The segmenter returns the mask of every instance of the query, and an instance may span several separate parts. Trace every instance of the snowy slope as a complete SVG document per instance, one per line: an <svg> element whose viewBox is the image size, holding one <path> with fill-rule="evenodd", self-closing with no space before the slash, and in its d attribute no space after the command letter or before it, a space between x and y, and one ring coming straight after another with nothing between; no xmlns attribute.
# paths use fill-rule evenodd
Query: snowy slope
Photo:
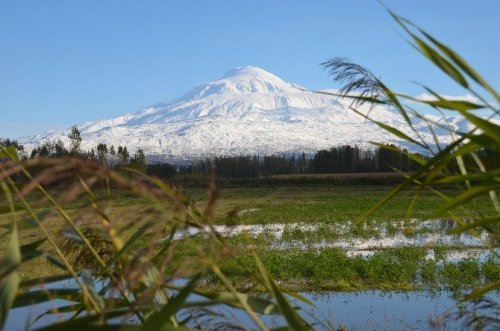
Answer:
<svg viewBox="0 0 500 331"><path fill-rule="evenodd" d="M150 158L172 160L186 160L215 155L267 154L297 152L313 152L317 150L343 144L356 144L362 147L369 147L369 141L400 143L400 141L348 109L349 100L340 100L332 96L310 92L300 86L286 82L270 73L256 67L247 66L230 70L221 79L199 86L172 103L156 105L141 111L95 122L80 125L84 149L89 149L101 142L111 145L125 145L131 152L142 147ZM411 135L404 121L398 114L383 108L376 108L370 115ZM61 139L68 145L67 132L58 131L27 137L20 140L28 150L44 141ZM418 123L419 131L429 143L433 141L426 124ZM456 129L464 129L465 123L456 118L449 118L449 123ZM440 130L442 142L449 141L448 131Z"/></svg>

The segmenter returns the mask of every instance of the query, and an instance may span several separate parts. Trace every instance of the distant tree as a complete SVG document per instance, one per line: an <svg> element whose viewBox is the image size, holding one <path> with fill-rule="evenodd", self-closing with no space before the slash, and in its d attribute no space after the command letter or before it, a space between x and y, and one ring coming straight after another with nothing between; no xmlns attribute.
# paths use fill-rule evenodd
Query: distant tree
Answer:
<svg viewBox="0 0 500 331"><path fill-rule="evenodd" d="M146 157L145 159L145 155L143 149L139 148L135 154L134 155L134 161L138 162L145 163Z"/></svg>
<svg viewBox="0 0 500 331"><path fill-rule="evenodd" d="M0 138L0 146L5 147L14 147L19 151L23 151L24 149L23 145L21 145L18 141L9 139L10 138L4 139Z"/></svg>
<svg viewBox="0 0 500 331"><path fill-rule="evenodd" d="M54 145L54 156L60 157L65 156L68 154L68 150L65 147L63 142L59 139Z"/></svg>
<svg viewBox="0 0 500 331"><path fill-rule="evenodd" d="M31 158L40 158L38 157L44 158L53 156L55 148L54 149L55 144L49 141L45 141L42 145L38 146L32 150L30 157Z"/></svg>
<svg viewBox="0 0 500 331"><path fill-rule="evenodd" d="M18 141L9 139L10 138L4 139L0 138L0 147L9 148L13 148L15 149L18 156L24 151L24 148Z"/></svg>
<svg viewBox="0 0 500 331"><path fill-rule="evenodd" d="M132 158L130 162L130 167L131 167L140 171L146 173L147 170L146 159L143 149L139 148Z"/></svg>
<svg viewBox="0 0 500 331"><path fill-rule="evenodd" d="M106 164L107 161L108 151L107 145L103 143L99 143L96 148L97 154L97 159L104 164Z"/></svg>
<svg viewBox="0 0 500 331"><path fill-rule="evenodd" d="M154 176L162 178L169 178L174 176L178 173L176 167L170 164L166 163L162 163L160 164L153 164L147 165L147 174L151 176Z"/></svg>
<svg viewBox="0 0 500 331"><path fill-rule="evenodd" d="M115 148L114 145L111 145L110 149L109 151L110 155L115 156L116 154Z"/></svg>
<svg viewBox="0 0 500 331"><path fill-rule="evenodd" d="M80 131L76 125L73 125L69 134L68 133L68 137L70 140L70 155L75 156L76 156L80 155L81 151L80 149L81 145L82 138L81 137Z"/></svg>
<svg viewBox="0 0 500 331"><path fill-rule="evenodd" d="M119 146L117 156L119 156L122 164L124 165L128 164L129 157L129 153L126 147Z"/></svg>

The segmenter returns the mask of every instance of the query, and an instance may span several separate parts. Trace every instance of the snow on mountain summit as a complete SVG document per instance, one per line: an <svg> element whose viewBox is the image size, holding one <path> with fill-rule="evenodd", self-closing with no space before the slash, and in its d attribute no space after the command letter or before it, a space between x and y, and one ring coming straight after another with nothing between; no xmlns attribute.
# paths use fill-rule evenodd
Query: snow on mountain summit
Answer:
<svg viewBox="0 0 500 331"><path fill-rule="evenodd" d="M345 144L357 145L368 147L370 141L401 143L369 121L349 110L347 101L328 95L311 92L298 85L286 82L280 78L258 67L246 66L230 70L219 79L199 86L171 103L155 105L138 112L80 125L83 140L82 147L88 150L100 143L126 146L132 151L142 147L151 158L169 160L186 160L218 155L269 154L299 152L313 152L319 149ZM411 135L404 121L399 115L379 106L371 115ZM20 140L28 150L45 141L61 139L67 143L66 132L59 131L28 137ZM421 123L421 134L432 142L432 137L426 125ZM443 142L450 138L443 133ZM451 121L457 127L461 124Z"/></svg>
<svg viewBox="0 0 500 331"><path fill-rule="evenodd" d="M224 80L229 81L245 83L250 83L253 81L261 81L278 86L279 85L290 85L284 81L280 78L260 68L252 66L244 66L242 67L238 67L230 70L225 73L220 80Z"/></svg>
<svg viewBox="0 0 500 331"><path fill-rule="evenodd" d="M211 96L212 95L237 94L249 94L253 93L268 94L273 94L290 92L300 87L296 85L285 82L280 78L258 67L247 66L240 67L230 70L218 80L202 85L194 89L181 99L197 99Z"/></svg>

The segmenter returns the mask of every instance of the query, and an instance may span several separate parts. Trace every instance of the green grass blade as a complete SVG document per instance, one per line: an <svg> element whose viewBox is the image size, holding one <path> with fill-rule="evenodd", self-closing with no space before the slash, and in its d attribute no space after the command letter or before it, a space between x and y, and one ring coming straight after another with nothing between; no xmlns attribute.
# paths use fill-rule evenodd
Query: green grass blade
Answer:
<svg viewBox="0 0 500 331"><path fill-rule="evenodd" d="M116 263L132 249L134 244L143 236L145 232L151 228L154 224L148 222L135 231L132 235L125 243L122 248L113 255L107 262L105 267L102 271L101 274L108 272L112 266Z"/></svg>
<svg viewBox="0 0 500 331"><path fill-rule="evenodd" d="M464 117L480 129L487 135L492 138L496 141L497 145L500 145L500 126L491 121L481 118L470 113L465 112L461 112Z"/></svg>
<svg viewBox="0 0 500 331"><path fill-rule="evenodd" d="M481 227L486 227L494 224L500 222L500 215L496 215L498 216L486 217L482 218L471 223L466 224L462 225L459 227L450 231L450 233L458 233Z"/></svg>
<svg viewBox="0 0 500 331"><path fill-rule="evenodd" d="M385 124L379 121L372 119L366 115L355 109L351 107L351 111L352 110L359 115L371 121L390 133L404 140L415 144L424 148L426 148L426 146L421 143L410 137L406 134L400 131L400 130Z"/></svg>
<svg viewBox="0 0 500 331"><path fill-rule="evenodd" d="M413 33L406 24L407 21L389 11L390 14L393 18L406 32L412 38L415 43L414 45L420 52L423 55L432 62L445 73L456 82L465 88L470 87L466 79L454 65L449 61L438 53L435 49Z"/></svg>
<svg viewBox="0 0 500 331"><path fill-rule="evenodd" d="M407 112L404 108L402 104L400 102L396 94L391 91L388 87L379 80L377 80L378 83L388 98L391 105L393 105L399 112L403 117L408 125L408 126L412 127L412 123L409 117Z"/></svg>
<svg viewBox="0 0 500 331"><path fill-rule="evenodd" d="M143 327L142 331L152 331L161 330L163 331L177 329L178 326L173 319L188 297L188 296L192 294L197 284L199 276L189 282L169 303L165 304L163 308L159 311L151 315L147 320Z"/></svg>
<svg viewBox="0 0 500 331"><path fill-rule="evenodd" d="M454 65L447 60L421 39L416 36L412 34L412 37L422 54L426 57L450 77L466 89L470 86L465 78Z"/></svg>
<svg viewBox="0 0 500 331"><path fill-rule="evenodd" d="M479 196L489 192L489 191L494 190L499 188L499 184L484 184L482 185L478 185L470 188L457 196L453 198L443 206L432 213L430 217L436 217L441 215L448 211L449 211L456 207L464 205L467 202Z"/></svg>
<svg viewBox="0 0 500 331"><path fill-rule="evenodd" d="M229 292L217 292L195 291L195 293L202 296L207 298L211 301L224 304L240 309L245 309L240 302L245 302L256 312L262 314L271 314L269 315L278 314L280 312L276 304L269 300L255 296L243 293L237 293L236 298L233 293Z"/></svg>
<svg viewBox="0 0 500 331"><path fill-rule="evenodd" d="M13 222L9 241L0 265L1 270L7 270L7 272L0 280L0 330L2 329L6 321L8 314L16 295L20 281L19 275L17 269L21 262L21 255L18 230L17 227L17 217L15 214L15 208L11 193L8 187L3 180L1 184L2 189L6 197L12 214L14 218L14 222Z"/></svg>
<svg viewBox="0 0 500 331"><path fill-rule="evenodd" d="M20 288L24 289L28 289L38 285L42 285L60 281L68 281L74 278L70 275L62 275L60 276L52 276L40 278L36 278L25 281L20 282Z"/></svg>
<svg viewBox="0 0 500 331"><path fill-rule="evenodd" d="M449 59L455 63L459 68L480 85L484 88L495 98L497 102L500 102L500 96L492 86L488 84L486 80L463 58L458 54L450 48L437 40L422 29L418 28L421 33L445 54L447 55Z"/></svg>
<svg viewBox="0 0 500 331"><path fill-rule="evenodd" d="M109 324L101 322L114 318L119 318L123 316L128 316L128 308L122 309L107 311L102 314L93 314L70 320L51 324L45 327L37 329L37 331L85 331L100 330L98 331L109 330L125 330L142 330L140 327L132 325L126 325L117 323L115 324Z"/></svg>
<svg viewBox="0 0 500 331"><path fill-rule="evenodd" d="M52 300L53 299L61 299L71 301L79 302L82 298L82 293L80 289L77 288L73 289L48 289L26 292L21 294L16 297L12 306L14 308L31 305Z"/></svg>
<svg viewBox="0 0 500 331"><path fill-rule="evenodd" d="M450 152L452 151L460 144L462 140L458 140L453 143L449 145L444 149L423 165L402 183L387 194L360 217L359 221L366 219L372 215L400 192L404 189L412 185L423 175L430 169L440 164L446 164Z"/></svg>
<svg viewBox="0 0 500 331"><path fill-rule="evenodd" d="M496 281L491 283L485 286L479 288L475 290L464 299L471 300L476 299L481 297L485 294L496 289L500 287L500 279Z"/></svg>
<svg viewBox="0 0 500 331"><path fill-rule="evenodd" d="M32 259L40 256L44 254L44 252L43 251L38 249L45 241L46 243L46 237L41 239L33 242L29 244L23 245L20 248L22 258L22 262L25 262Z"/></svg>
<svg viewBox="0 0 500 331"><path fill-rule="evenodd" d="M480 173L470 173L466 175L456 175L440 178L436 180L432 181L432 184L451 184L462 183L468 180L471 181L478 181L486 183L492 181L496 181L500 183L500 170L491 170L493 171L488 171Z"/></svg>
<svg viewBox="0 0 500 331"><path fill-rule="evenodd" d="M14 161L18 161L19 160L17 152L17 150L14 146L4 147L0 146L0 158L6 158L10 159Z"/></svg>
<svg viewBox="0 0 500 331"><path fill-rule="evenodd" d="M441 100L431 101L425 101L424 103L434 107L447 109L451 110L464 111L484 109L486 107L483 105L479 104L468 101L462 100L453 100L439 99Z"/></svg>
<svg viewBox="0 0 500 331"><path fill-rule="evenodd" d="M280 310L287 322L290 330L310 330L311 328L305 322L297 313L296 311L290 304L281 291L270 276L267 270L258 256L254 252L254 258L260 273L264 279L268 286L271 293L275 299Z"/></svg>

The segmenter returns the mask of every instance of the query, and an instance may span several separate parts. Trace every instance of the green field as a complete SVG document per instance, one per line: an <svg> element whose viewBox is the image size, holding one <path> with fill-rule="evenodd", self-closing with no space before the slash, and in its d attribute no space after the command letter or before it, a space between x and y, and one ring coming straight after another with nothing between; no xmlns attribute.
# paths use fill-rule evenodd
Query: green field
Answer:
<svg viewBox="0 0 500 331"><path fill-rule="evenodd" d="M391 190L393 186L366 186L362 185L334 186L314 185L316 186L235 186L220 187L217 204L219 222L223 220L224 215L235 209L241 211L255 209L251 212L244 213L239 217L241 222L248 224L306 222L330 222L358 220L368 210ZM370 216L370 220L388 221L399 220L409 217L417 218L423 220L428 218L434 210L443 204L443 200L430 192L425 192L417 199L412 215L407 215L407 210L413 198L413 192L408 190L394 198L375 214ZM202 206L206 198L206 190L201 188L186 189L187 195L191 197ZM477 208L485 213L494 213L490 202L486 197L476 201ZM444 193L452 194L456 191L450 190Z"/></svg>
<svg viewBox="0 0 500 331"><path fill-rule="evenodd" d="M417 198L412 215L407 215L407 210L413 198L412 191L407 191L399 195L367 220L362 220L363 213L384 196L392 187L377 185L298 185L277 186L273 185L243 186L226 185L218 188L215 208L215 224L271 226L270 230L264 230L257 234L241 232L227 236L226 241L234 251L222 264L228 267L237 262L243 263L251 269L255 269L250 252L256 251L277 279L298 290L321 290L394 289L435 288L444 287L461 289L476 286L486 280L500 280L500 268L497 260L490 258L481 260L474 255L458 262L447 262L444 252L460 252L468 249L460 245L423 247L369 247L367 256L351 255L343 247L329 247L328 243L351 239L360 243L364 240L397 236L411 239L437 230L418 226L430 216L431 212L442 204L442 200L428 191ZM150 202L144 198L138 198L129 192L117 189L112 191L109 199L104 191L98 193L98 198L110 206L109 213L116 219L126 219L126 224L133 224L132 228L123 229L124 233L142 225L132 221L148 208ZM22 280L28 280L36 276L49 276L65 274L60 268L41 257L21 266ZM97 224L91 213L83 207L88 202L83 197L65 205L70 215L83 225L92 227ZM179 241L176 256L169 268L175 268L188 256L192 255L191 245L207 240L202 235L186 243ZM207 189L198 186L181 189L202 210L207 202ZM44 222L53 234L58 234L63 227L63 221L55 215ZM22 230L21 244L26 244L41 238L40 230ZM481 199L474 202L474 208L486 213L493 212L487 199ZM430 248L435 251L436 258L430 262L426 257ZM282 232L278 237L272 230L275 225L282 226ZM10 221L6 216L2 216L1 221L4 225ZM442 228L437 231L445 236L447 228ZM25 219L26 215L21 210L19 219ZM143 237L143 244L149 241L148 237ZM33 204L37 205L36 199L32 196ZM322 243L324 247L316 247Z"/></svg>

